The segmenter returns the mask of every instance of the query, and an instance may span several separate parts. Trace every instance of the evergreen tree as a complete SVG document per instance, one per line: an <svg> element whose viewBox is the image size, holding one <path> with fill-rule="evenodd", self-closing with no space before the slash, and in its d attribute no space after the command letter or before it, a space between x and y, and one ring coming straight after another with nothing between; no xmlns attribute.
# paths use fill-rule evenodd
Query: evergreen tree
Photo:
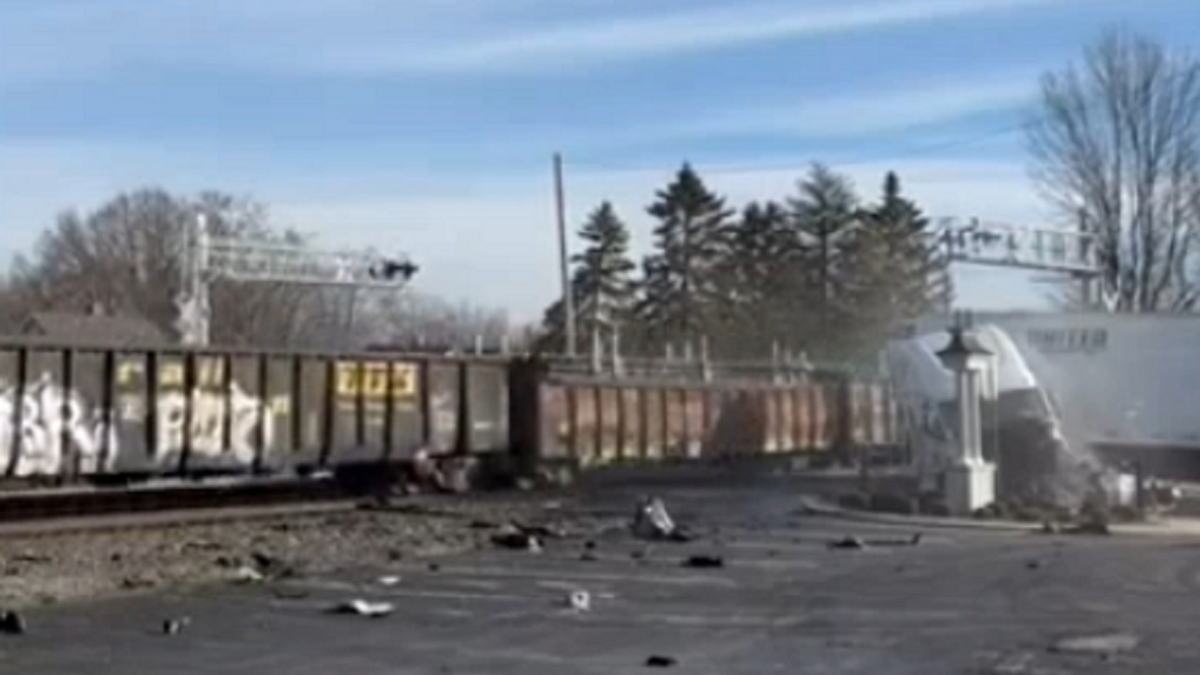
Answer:
<svg viewBox="0 0 1200 675"><path fill-rule="evenodd" d="M646 211L659 222L653 231L655 253L643 261L643 297L638 310L651 338L662 344L682 340L694 346L716 325L725 313L719 278L727 251L728 219L733 213L722 198L711 192L692 167L685 163L671 184L656 193L657 199Z"/></svg>
<svg viewBox="0 0 1200 675"><path fill-rule="evenodd" d="M576 347L587 352L593 339L604 337L610 331L605 328L611 326L620 329L628 322L633 303L635 286L632 274L636 267L629 257L630 234L627 227L610 202L605 201L593 211L577 234L586 244L585 249L571 258L574 269L571 285L576 312L577 336L588 341ZM541 345L543 349L560 350L565 347L565 312L561 298L547 309L543 320L544 338Z"/></svg>
<svg viewBox="0 0 1200 675"><path fill-rule="evenodd" d="M844 355L844 331L853 330L845 303L847 286L846 250L860 217L859 199L850 180L821 164L815 164L798 186L799 194L788 202L801 250L794 275L797 294L803 296L807 313L798 317L795 331L802 336L808 350L821 357L835 357Z"/></svg>
<svg viewBox="0 0 1200 675"><path fill-rule="evenodd" d="M899 177L892 171L885 176L880 202L862 213L862 227L856 231L851 247L854 305L869 348L875 346L903 324L932 311L942 309L948 304L953 291L947 259L929 227L929 222L917 205L902 194Z"/></svg>
<svg viewBox="0 0 1200 675"><path fill-rule="evenodd" d="M726 298L732 309L732 331L725 335L723 352L746 358L762 358L787 330L785 313L789 306L789 280L798 248L796 234L792 228L787 210L779 203L769 201L765 203L753 202L745 207L739 220L730 228L728 258L724 277Z"/></svg>

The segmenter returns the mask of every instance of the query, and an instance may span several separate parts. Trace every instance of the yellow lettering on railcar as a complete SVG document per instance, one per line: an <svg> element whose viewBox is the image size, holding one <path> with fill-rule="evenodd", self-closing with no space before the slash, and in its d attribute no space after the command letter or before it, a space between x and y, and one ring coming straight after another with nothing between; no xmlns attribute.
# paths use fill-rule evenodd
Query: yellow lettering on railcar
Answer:
<svg viewBox="0 0 1200 675"><path fill-rule="evenodd" d="M334 385L336 395L340 398L356 398L360 396L369 400L378 400L387 398L390 389L393 400L400 401L410 400L416 397L419 377L416 366L408 363L392 363L389 371L389 362L351 362L343 361L336 364Z"/></svg>
<svg viewBox="0 0 1200 675"><path fill-rule="evenodd" d="M221 388L225 380L225 364L221 358L197 358L194 367L194 386L202 388ZM184 365L182 361L159 362L157 369L157 386L164 388L178 388L184 385ZM131 360L119 363L116 368L116 381L119 386L125 387L143 382L146 375L145 363L140 360Z"/></svg>

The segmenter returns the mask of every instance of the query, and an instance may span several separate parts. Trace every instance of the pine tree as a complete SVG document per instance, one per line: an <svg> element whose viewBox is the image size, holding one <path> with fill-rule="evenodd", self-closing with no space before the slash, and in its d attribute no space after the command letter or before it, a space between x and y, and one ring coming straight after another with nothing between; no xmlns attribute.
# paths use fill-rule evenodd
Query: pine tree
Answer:
<svg viewBox="0 0 1200 675"><path fill-rule="evenodd" d="M859 199L849 179L821 164L815 164L805 179L799 183L799 195L789 200L788 204L801 249L795 274L797 295L803 295L807 316L797 317L796 332L804 336L808 351L823 357L843 356L844 332L853 330L845 304L846 286L846 249L860 217Z"/></svg>
<svg viewBox="0 0 1200 675"><path fill-rule="evenodd" d="M619 330L629 321L633 302L635 285L631 275L636 266L629 257L630 233L611 203L606 201L593 211L578 232L578 236L586 243L585 249L571 258L574 269L571 285L576 312L577 334L580 339L587 338L585 345L576 345L586 351L592 340L603 337L609 332L605 327L614 327ZM547 309L543 320L544 336L542 346L546 349L560 349L565 347L565 312L561 298Z"/></svg>
<svg viewBox="0 0 1200 675"><path fill-rule="evenodd" d="M880 203L862 213L862 226L855 234L851 248L855 299L854 303L864 335L874 347L903 324L947 305L953 292L948 262L919 207L903 195L899 178L893 171L885 176Z"/></svg>
<svg viewBox="0 0 1200 675"><path fill-rule="evenodd" d="M725 312L719 279L727 250L728 220L734 212L727 208L725 200L710 191L692 167L685 163L671 184L656 193L657 199L646 211L659 222L653 231L655 252L643 262L643 297L639 307L639 314L651 336L661 344L682 340L695 347L706 333L717 325Z"/></svg>
<svg viewBox="0 0 1200 675"><path fill-rule="evenodd" d="M726 348L721 351L746 358L763 358L788 330L783 321L789 305L789 277L798 248L795 234L787 210L778 203L769 201L765 203L753 202L745 207L740 218L730 229L728 259L724 276L725 294L732 308L732 332L725 337Z"/></svg>

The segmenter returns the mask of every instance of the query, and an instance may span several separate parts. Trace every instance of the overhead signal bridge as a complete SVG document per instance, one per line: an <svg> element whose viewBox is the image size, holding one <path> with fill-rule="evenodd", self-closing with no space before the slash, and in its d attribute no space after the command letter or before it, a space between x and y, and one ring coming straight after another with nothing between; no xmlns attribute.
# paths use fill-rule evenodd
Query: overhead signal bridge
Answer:
<svg viewBox="0 0 1200 675"><path fill-rule="evenodd" d="M183 285L185 290L177 300L180 315L178 325L185 344L208 345L211 319L209 284L220 279L251 283L276 283L322 287L339 287L353 290L398 291L406 287L420 269L404 254L384 255L372 249L339 251L316 249L305 245L255 241L213 236L209 230L206 216L200 213L189 233L186 249Z"/></svg>

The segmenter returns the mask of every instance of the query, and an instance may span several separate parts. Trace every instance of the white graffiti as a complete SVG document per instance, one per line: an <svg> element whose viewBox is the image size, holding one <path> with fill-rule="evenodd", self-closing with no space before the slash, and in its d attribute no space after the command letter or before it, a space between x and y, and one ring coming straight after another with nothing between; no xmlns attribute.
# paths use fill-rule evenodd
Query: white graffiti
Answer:
<svg viewBox="0 0 1200 675"><path fill-rule="evenodd" d="M244 392L236 383L231 383L228 393L228 404L222 392L195 390L191 394L190 452L199 457L212 458L230 457L241 464L248 465L255 461L260 419L264 422L262 430L262 445L264 449L272 447L273 437L272 411L269 404ZM181 390L161 393L156 405L157 436L155 457L162 458L172 453L183 451L185 444L185 426L187 419L188 397ZM227 404L228 408L228 439L225 432Z"/></svg>
<svg viewBox="0 0 1200 675"><path fill-rule="evenodd" d="M118 444L114 428L102 410L90 406L78 393L64 389L49 373L43 373L38 380L27 385L19 396L17 387L7 383L0 385L0 476L11 468L14 476L60 475L70 471L76 457L80 473L92 473L111 470L117 456ZM108 440L106 457L104 452L106 435Z"/></svg>

